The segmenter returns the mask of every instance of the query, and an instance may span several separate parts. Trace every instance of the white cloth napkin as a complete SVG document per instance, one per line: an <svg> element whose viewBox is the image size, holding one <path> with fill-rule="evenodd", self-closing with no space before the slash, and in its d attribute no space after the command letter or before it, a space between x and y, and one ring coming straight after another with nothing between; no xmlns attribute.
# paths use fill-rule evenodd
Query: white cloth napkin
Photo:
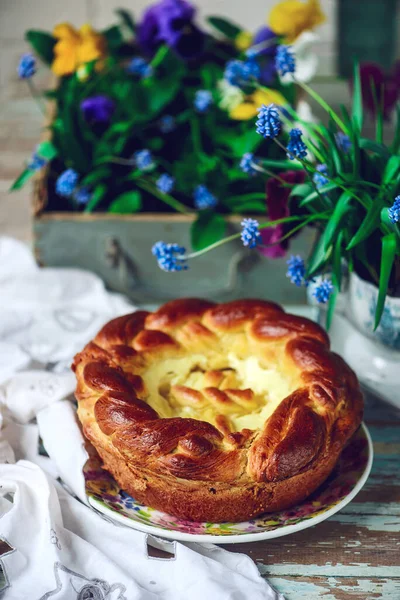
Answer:
<svg viewBox="0 0 400 600"><path fill-rule="evenodd" d="M202 600L206 597L221 600L285 600L262 579L252 559L244 555L229 552L212 545L170 543L172 559L151 558L148 554L148 544L157 546L157 540L140 532L120 526L101 516L87 505L82 468L87 458L83 439L77 423L73 404L68 400L76 384L68 366L72 356L111 318L134 309L122 296L108 293L99 279L92 274L70 269L38 269L27 248L13 240L0 237L0 551L5 550L0 557L0 587L6 600L44 600L50 598L68 600ZM39 455L39 435L50 458Z"/></svg>

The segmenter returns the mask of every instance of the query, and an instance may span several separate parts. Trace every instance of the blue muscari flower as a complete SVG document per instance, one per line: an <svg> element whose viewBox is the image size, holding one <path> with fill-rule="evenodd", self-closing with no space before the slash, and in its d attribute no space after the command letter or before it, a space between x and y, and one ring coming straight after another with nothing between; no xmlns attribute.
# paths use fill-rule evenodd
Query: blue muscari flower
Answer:
<svg viewBox="0 0 400 600"><path fill-rule="evenodd" d="M346 154L349 152L352 146L352 143L349 137L349 136L342 132L337 132L335 135L335 140L338 147L338 148Z"/></svg>
<svg viewBox="0 0 400 600"><path fill-rule="evenodd" d="M166 173L162 174L156 181L156 185L160 192L166 194L170 193L173 188L175 182L174 177L173 177Z"/></svg>
<svg viewBox="0 0 400 600"><path fill-rule="evenodd" d="M36 72L36 60L34 56L30 53L26 53L21 56L19 64L17 69L18 75L20 79L28 79L32 77Z"/></svg>
<svg viewBox="0 0 400 600"><path fill-rule="evenodd" d="M135 75L141 78L145 78L150 77L153 73L153 68L146 60L141 57L133 57L130 62L126 68L127 72L132 75Z"/></svg>
<svg viewBox="0 0 400 600"><path fill-rule="evenodd" d="M176 127L176 125L175 118L171 115L165 115L160 118L159 122L159 126L162 133L169 133L173 131Z"/></svg>
<svg viewBox="0 0 400 600"><path fill-rule="evenodd" d="M393 205L388 209L388 215L390 220L393 224L398 223L400 223L400 195L395 198Z"/></svg>
<svg viewBox="0 0 400 600"><path fill-rule="evenodd" d="M78 182L79 177L78 173L74 170L70 168L64 171L58 178L56 182L56 191L58 195L67 198L71 197L74 192Z"/></svg>
<svg viewBox="0 0 400 600"><path fill-rule="evenodd" d="M147 149L143 149L134 153L134 158L137 168L142 171L148 171L154 168L154 163L153 158L151 152Z"/></svg>
<svg viewBox="0 0 400 600"><path fill-rule="evenodd" d="M289 133L289 141L287 145L287 155L290 160L297 158L301 159L306 157L307 153L307 147L302 140L302 131L297 128L293 128Z"/></svg>
<svg viewBox="0 0 400 600"><path fill-rule="evenodd" d="M247 152L249 153L245 153L242 157L239 165L242 171L252 176L256 174L258 172L255 168L259 161L257 158L255 158L253 153Z"/></svg>
<svg viewBox="0 0 400 600"><path fill-rule="evenodd" d="M34 151L28 163L27 168L32 171L38 171L44 167L48 163L47 159L46 159L39 155L37 151Z"/></svg>
<svg viewBox="0 0 400 600"><path fill-rule="evenodd" d="M283 76L289 73L293 74L295 72L296 66L295 58L294 57L292 47L287 45L281 45L277 48L275 60L275 65L276 69L280 76Z"/></svg>
<svg viewBox="0 0 400 600"><path fill-rule="evenodd" d="M257 220L248 218L242 220L241 224L242 228L241 234L241 238L243 245L251 249L255 248L261 240L261 235L259 231L259 224Z"/></svg>
<svg viewBox="0 0 400 600"><path fill-rule="evenodd" d="M316 299L319 303L323 303L323 304L327 303L332 293L334 288L332 283L330 279L320 277L316 279L316 284L313 290L312 294Z"/></svg>
<svg viewBox="0 0 400 600"><path fill-rule="evenodd" d="M292 255L287 261L288 268L287 271L287 276L293 284L299 287L306 284L305 274L306 270L304 261L299 255L295 256Z"/></svg>
<svg viewBox="0 0 400 600"><path fill-rule="evenodd" d="M205 185L199 185L195 188L194 195L194 203L197 210L202 210L214 208L218 202L217 198L211 193Z"/></svg>
<svg viewBox="0 0 400 600"><path fill-rule="evenodd" d="M230 84L237 87L241 87L253 80L258 80L260 76L260 67L254 59L249 59L245 61L237 60L232 60L227 63L224 73L225 80Z"/></svg>
<svg viewBox="0 0 400 600"><path fill-rule="evenodd" d="M269 106L263 105L258 109L258 118L256 122L256 132L261 135L265 138L269 138L273 139L279 135L281 128L281 122L278 110L274 104L267 105Z"/></svg>
<svg viewBox="0 0 400 600"><path fill-rule="evenodd" d="M160 241L152 246L152 253L156 258L159 266L162 270L170 272L186 270L189 267L185 264L187 259L186 254L186 249L183 247L176 244L167 243Z"/></svg>
<svg viewBox="0 0 400 600"><path fill-rule="evenodd" d="M87 186L83 186L78 188L74 191L73 196L76 202L81 205L86 205L90 200L92 196L91 190Z"/></svg>
<svg viewBox="0 0 400 600"><path fill-rule="evenodd" d="M213 102L212 93L208 90L198 90L195 94L194 101L194 105L197 111L201 113L206 112Z"/></svg>
<svg viewBox="0 0 400 600"><path fill-rule="evenodd" d="M329 183L329 179L324 175L328 175L328 168L326 164L320 164L316 166L316 171L313 176L313 180L318 190L325 185Z"/></svg>

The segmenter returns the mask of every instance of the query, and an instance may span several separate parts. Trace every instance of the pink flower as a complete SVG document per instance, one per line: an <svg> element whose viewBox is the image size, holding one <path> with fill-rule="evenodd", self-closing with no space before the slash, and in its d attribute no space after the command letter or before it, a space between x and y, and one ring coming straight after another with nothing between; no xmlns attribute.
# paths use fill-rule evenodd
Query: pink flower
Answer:
<svg viewBox="0 0 400 600"><path fill-rule="evenodd" d="M288 203L290 193L293 186L304 182L305 174L303 171L288 171L277 174L280 179L274 178L268 179L266 185L266 200L269 219L273 221L289 216L290 213ZM261 230L261 239L263 245L271 245L267 248L259 247L258 250L265 256L272 258L278 258L286 255L289 243L287 239L280 243L279 240L289 231L288 225L280 224L275 226ZM285 181L289 186L284 186L281 180Z"/></svg>

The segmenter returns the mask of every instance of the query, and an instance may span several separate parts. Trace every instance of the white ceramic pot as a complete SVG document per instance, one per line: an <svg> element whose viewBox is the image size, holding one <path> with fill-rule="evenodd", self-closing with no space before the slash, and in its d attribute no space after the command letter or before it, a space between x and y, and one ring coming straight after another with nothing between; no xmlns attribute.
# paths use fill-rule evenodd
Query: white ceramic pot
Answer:
<svg viewBox="0 0 400 600"><path fill-rule="evenodd" d="M380 323L376 331L374 331L374 324L378 293L378 288L374 285L360 278L354 271L350 276L349 281L349 286L347 294L348 303L347 301L346 315L360 331L387 347L391 348L395 350L400 350L400 298L394 298L387 295L383 312Z"/></svg>

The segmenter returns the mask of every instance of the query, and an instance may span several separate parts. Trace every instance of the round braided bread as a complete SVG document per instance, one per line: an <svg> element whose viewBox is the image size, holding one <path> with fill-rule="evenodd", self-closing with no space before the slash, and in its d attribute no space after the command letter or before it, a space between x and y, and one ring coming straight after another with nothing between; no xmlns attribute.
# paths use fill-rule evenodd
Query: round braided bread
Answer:
<svg viewBox="0 0 400 600"><path fill-rule="evenodd" d="M287 314L277 304L256 300L241 300L217 305L201 299L181 299L167 303L154 313L141 311L111 320L75 358L73 366L77 377L78 414L85 435L97 449L104 463L121 487L142 503L186 519L213 522L246 520L262 513L287 508L304 499L320 485L332 471L343 447L362 422L363 401L357 378L343 360L329 350L329 340L322 328L307 319Z"/></svg>

